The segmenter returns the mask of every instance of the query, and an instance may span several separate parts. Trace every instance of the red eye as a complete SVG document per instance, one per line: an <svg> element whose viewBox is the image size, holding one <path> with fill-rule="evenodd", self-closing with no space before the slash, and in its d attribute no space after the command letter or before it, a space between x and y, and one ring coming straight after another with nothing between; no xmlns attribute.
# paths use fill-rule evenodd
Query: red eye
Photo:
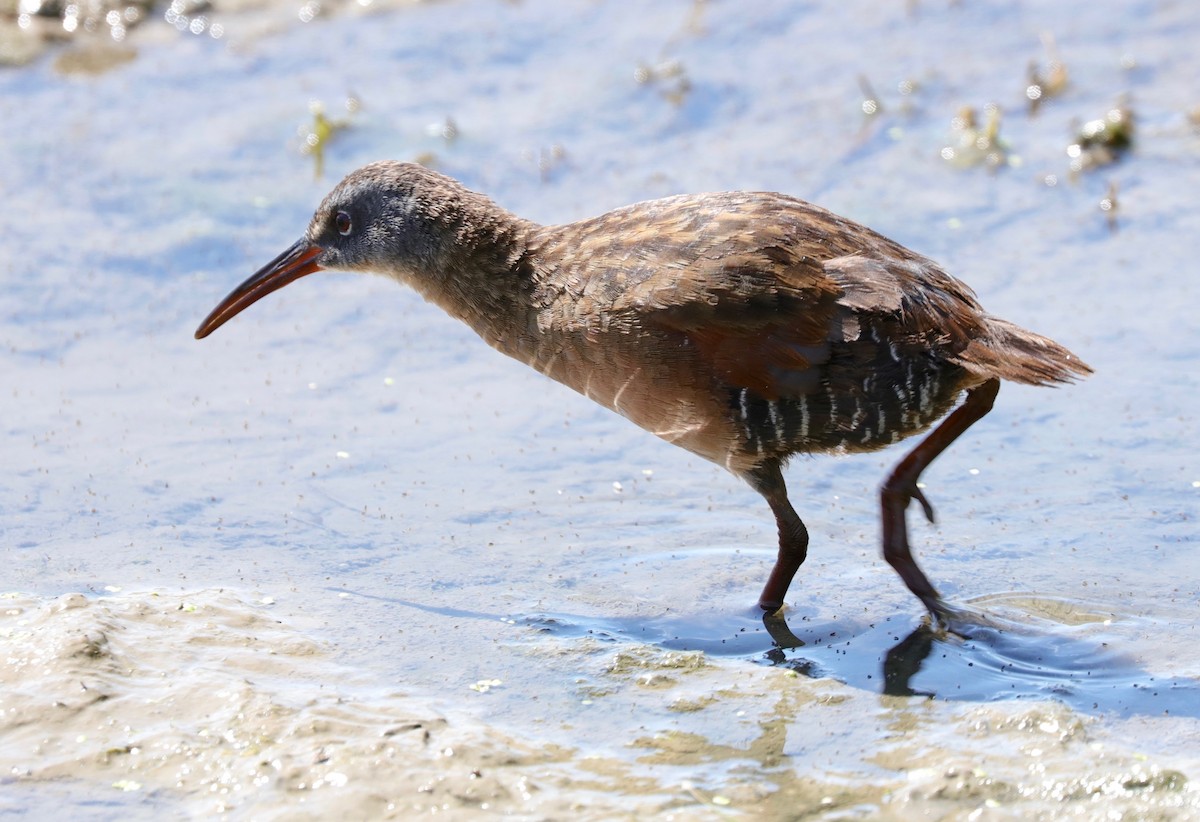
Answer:
<svg viewBox="0 0 1200 822"><path fill-rule="evenodd" d="M350 234L353 228L352 220L349 214L344 211L338 211L335 216L335 225L338 231L341 235L346 236Z"/></svg>

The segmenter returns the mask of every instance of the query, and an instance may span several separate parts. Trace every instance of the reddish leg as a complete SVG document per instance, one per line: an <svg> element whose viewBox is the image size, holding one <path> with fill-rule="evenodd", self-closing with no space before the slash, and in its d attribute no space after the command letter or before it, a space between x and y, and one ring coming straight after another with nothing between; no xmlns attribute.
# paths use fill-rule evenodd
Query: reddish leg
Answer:
<svg viewBox="0 0 1200 822"><path fill-rule="evenodd" d="M905 517L908 504L915 498L922 506L926 517L933 523L933 510L916 484L923 470L965 431L990 411L999 389L999 379L991 379L968 391L964 402L955 410L897 465L881 488L883 556L900 575L909 589L923 602L937 621L946 625L953 612L944 602L915 562L910 549Z"/></svg>
<svg viewBox="0 0 1200 822"><path fill-rule="evenodd" d="M806 558L809 539L807 530L787 498L787 493L779 462L772 460L756 468L746 476L747 482L765 498L775 516L779 535L779 551L776 563L760 596L759 605L766 612L773 613L782 607L788 589L797 571Z"/></svg>

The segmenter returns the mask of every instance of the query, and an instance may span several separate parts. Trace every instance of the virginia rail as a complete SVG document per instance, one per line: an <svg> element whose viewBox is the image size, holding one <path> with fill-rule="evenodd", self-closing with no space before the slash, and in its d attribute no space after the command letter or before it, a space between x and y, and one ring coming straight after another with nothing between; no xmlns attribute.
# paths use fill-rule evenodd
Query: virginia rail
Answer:
<svg viewBox="0 0 1200 822"><path fill-rule="evenodd" d="M304 237L231 292L200 325L195 336L202 339L255 301L307 274L324 269L380 272L410 286L476 331L486 342L667 440L732 471L764 496L777 521L780 553L758 602L767 613L777 611L808 549L808 531L788 500L781 468L794 453L871 452L923 431L951 412L892 472L881 487L883 555L937 620L947 624L952 614L911 555L904 513L914 499L932 522L932 508L917 484L922 471L963 432L991 410L1001 379L1036 385L1062 383L1092 371L1065 347L984 312L971 290L933 262L857 223L782 193L733 192L678 196L637 204L564 226L542 226L518 217L446 176L413 164L380 161L349 174L320 204Z"/></svg>

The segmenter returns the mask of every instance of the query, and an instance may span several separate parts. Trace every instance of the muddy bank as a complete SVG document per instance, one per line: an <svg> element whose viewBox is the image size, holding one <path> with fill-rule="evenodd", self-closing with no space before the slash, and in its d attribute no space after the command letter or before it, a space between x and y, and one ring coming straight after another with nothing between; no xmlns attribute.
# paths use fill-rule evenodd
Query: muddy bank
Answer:
<svg viewBox="0 0 1200 822"><path fill-rule="evenodd" d="M492 814L525 818L718 817L730 811L770 817L814 814L901 818L962 808L998 809L1032 818L1094 813L1167 814L1200 811L1200 797L1186 775L1145 755L1096 738L1092 722L1052 703L961 706L951 712L953 745L928 746L930 725L946 722L946 709L901 698L877 698L830 680L814 680L783 669L750 669L687 652L627 644L615 650L582 639L561 643L557 653L574 655L600 684L584 693L579 710L594 710L619 692L633 692L688 720L638 731L621 742L630 755L618 759L545 742L537 733L512 737L464 715L447 716L422 698L337 664L325 646L273 617L271 601L248 601L231 591L200 590L188 593L68 594L49 600L6 594L0 623L3 765L7 814L35 813L42 797L87 812L98 805L106 816L232 813L235 818L400 818L436 813L453 819ZM820 775L809 763L845 757L841 747L863 743L864 722L879 734L853 768ZM700 729L712 714L742 717L738 741L709 738ZM487 679L473 684L480 695L505 683Z"/></svg>

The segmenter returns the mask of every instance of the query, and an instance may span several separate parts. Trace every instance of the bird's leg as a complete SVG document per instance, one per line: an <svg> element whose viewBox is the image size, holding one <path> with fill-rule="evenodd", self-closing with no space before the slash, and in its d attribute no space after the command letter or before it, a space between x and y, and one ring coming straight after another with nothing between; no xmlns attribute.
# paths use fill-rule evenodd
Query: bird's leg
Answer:
<svg viewBox="0 0 1200 822"><path fill-rule="evenodd" d="M905 518L907 506L913 498L920 502L928 519L933 522L933 510L916 484L925 468L966 430L990 411L999 389L999 379L991 379L967 391L965 401L898 464L881 488L883 557L900 575L908 587L927 607L937 622L948 624L952 611L944 602L915 561L910 550Z"/></svg>
<svg viewBox="0 0 1200 822"><path fill-rule="evenodd" d="M806 528L788 500L786 488L779 461L771 460L755 468L745 476L749 484L765 498L775 516L779 535L779 550L776 563L760 596L759 605L766 612L773 613L783 606L785 596L792 580L807 554L809 536Z"/></svg>

